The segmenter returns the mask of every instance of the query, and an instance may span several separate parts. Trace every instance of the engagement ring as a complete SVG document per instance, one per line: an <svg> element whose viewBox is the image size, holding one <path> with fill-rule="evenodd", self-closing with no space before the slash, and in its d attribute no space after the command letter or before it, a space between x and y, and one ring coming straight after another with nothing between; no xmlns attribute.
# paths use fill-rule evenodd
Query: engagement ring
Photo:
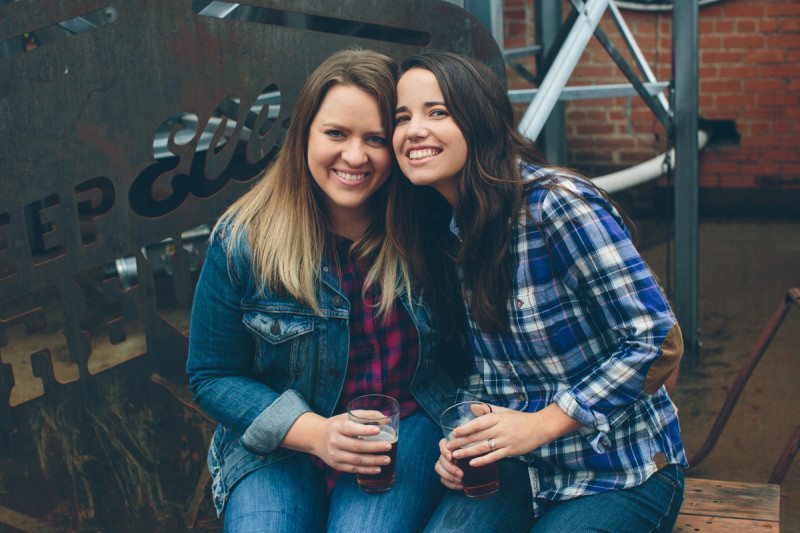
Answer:
<svg viewBox="0 0 800 533"><path fill-rule="evenodd" d="M495 443L493 438L490 438L486 440L491 452L493 452L495 447Z"/></svg>

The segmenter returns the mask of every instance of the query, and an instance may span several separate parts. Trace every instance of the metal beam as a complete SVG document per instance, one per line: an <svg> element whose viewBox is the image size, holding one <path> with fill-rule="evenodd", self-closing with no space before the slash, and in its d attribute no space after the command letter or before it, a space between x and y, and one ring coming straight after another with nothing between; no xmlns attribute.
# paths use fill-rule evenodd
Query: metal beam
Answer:
<svg viewBox="0 0 800 533"><path fill-rule="evenodd" d="M536 41L543 51L537 58L537 72L546 75L547 66L545 59L549 51L558 46L559 32L562 25L562 3L549 0L536 0L535 5ZM566 163L566 137L565 108L561 98L555 104L543 127L542 134L539 144L546 159L552 163L562 165Z"/></svg>
<svg viewBox="0 0 800 533"><path fill-rule="evenodd" d="M632 84L609 84L605 85L571 86L565 87L559 95L559 101L597 99L624 96L635 96L639 94L636 89ZM509 98L514 103L521 103L530 102L537 94L540 89L518 89L508 91ZM642 87L651 95L657 95L669 87L670 82L655 82L653 83L644 83Z"/></svg>
<svg viewBox="0 0 800 533"><path fill-rule="evenodd" d="M632 33L623 18L615 2L610 2L609 7L613 19L618 29L646 80L651 83L658 81L648 64ZM665 111L669 114L669 104L667 98L663 93L659 93L658 99Z"/></svg>
<svg viewBox="0 0 800 533"><path fill-rule="evenodd" d="M663 104L646 91L641 80L628 62L621 54L613 42L602 28L598 26L593 33L618 67L633 85L639 95L669 133L672 127L672 120ZM614 18L624 40L634 56L641 72L645 70L642 66L647 64L639 62L644 60L643 56L637 56L638 46L630 33L619 12L615 9L615 5L612 0L609 4L609 10L616 14ZM582 0L569 0L575 9L581 9L583 5Z"/></svg>
<svg viewBox="0 0 800 533"><path fill-rule="evenodd" d="M629 80L638 94L665 128L670 131L672 126L672 122L671 118L660 102L647 92L644 87L642 82L628 62L623 58L621 54L604 30L598 27L595 31L595 36L608 53L612 59Z"/></svg>
<svg viewBox="0 0 800 533"><path fill-rule="evenodd" d="M482 22L491 32L501 50L504 48L503 9L503 4L502 0L463 0L463 8Z"/></svg>
<svg viewBox="0 0 800 533"><path fill-rule="evenodd" d="M518 130L529 139L536 140L559 97L586 46L604 13L610 0L588 0L579 14L574 26L565 40L551 67L545 77L536 96L521 119Z"/></svg>
<svg viewBox="0 0 800 533"><path fill-rule="evenodd" d="M698 356L700 347L698 324L698 258L699 254L698 235L698 154L697 147L698 111L698 6L696 2L681 1L673 3L673 72L675 104L674 119L675 169L675 310L683 331L686 353L690 356Z"/></svg>
<svg viewBox="0 0 800 533"><path fill-rule="evenodd" d="M538 54L542 48L536 44L531 46L526 46L518 48L504 49L501 51L506 62L516 61L520 59Z"/></svg>

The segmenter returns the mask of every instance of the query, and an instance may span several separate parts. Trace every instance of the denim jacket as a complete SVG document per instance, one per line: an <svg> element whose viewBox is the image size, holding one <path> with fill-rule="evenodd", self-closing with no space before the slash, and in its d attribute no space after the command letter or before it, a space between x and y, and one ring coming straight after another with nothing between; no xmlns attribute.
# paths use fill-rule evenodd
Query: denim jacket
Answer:
<svg viewBox="0 0 800 533"><path fill-rule="evenodd" d="M317 294L322 313L318 315L308 306L287 295L267 290L259 291L251 269L246 234L240 237L231 261L226 254L225 235L215 234L210 243L193 302L187 370L195 401L219 423L210 446L208 457L214 503L218 514L222 513L231 489L247 474L298 452L278 447L298 417L309 410L329 418L334 412L345 380L349 350L349 304L326 258L323 262ZM436 336L429 311L416 294L411 306L405 297L401 298L419 334L419 362L411 383L412 396L434 421L452 403L456 387L436 359Z"/></svg>

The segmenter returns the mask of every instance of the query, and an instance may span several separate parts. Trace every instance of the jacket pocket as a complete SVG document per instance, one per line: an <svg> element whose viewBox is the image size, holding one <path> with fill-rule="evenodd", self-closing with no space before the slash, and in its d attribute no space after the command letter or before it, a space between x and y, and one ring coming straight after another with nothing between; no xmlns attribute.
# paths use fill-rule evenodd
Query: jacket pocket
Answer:
<svg viewBox="0 0 800 533"><path fill-rule="evenodd" d="M298 376L303 372L310 349L311 337L310 333L314 330L314 321L310 317L299 315L250 311L243 316L243 323L254 335L256 343L255 372L261 375L266 383L276 389L282 391Z"/></svg>

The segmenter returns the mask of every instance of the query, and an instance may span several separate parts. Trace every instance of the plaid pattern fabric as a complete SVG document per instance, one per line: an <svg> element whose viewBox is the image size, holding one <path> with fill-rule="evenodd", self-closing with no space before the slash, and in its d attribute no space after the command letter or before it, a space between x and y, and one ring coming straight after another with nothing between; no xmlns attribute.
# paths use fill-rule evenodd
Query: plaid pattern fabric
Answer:
<svg viewBox="0 0 800 533"><path fill-rule="evenodd" d="M350 303L350 337L347 373L335 413L344 413L351 399L368 394L383 394L397 399L400 405L400 419L404 418L416 411L418 405L411 394L410 387L417 365L419 356L418 333L405 307L398 301L390 315L384 318L377 315L381 292L373 285L361 296L367 272L358 268L348 253L352 242L337 236L336 241L337 272L343 292ZM319 458L313 457L315 464L325 467L328 489L332 490L339 472L328 467Z"/></svg>
<svg viewBox="0 0 800 533"><path fill-rule="evenodd" d="M347 373L336 412L345 412L351 400L364 394L383 394L397 399L400 404L400 415L403 419L417 410L417 404L410 393L410 386L418 361L418 335L413 323L404 306L398 301L392 313L384 319L376 314L380 301L380 291L374 285L368 289L362 299L362 291L367 273L359 269L351 259L348 252L351 242L340 237L337 241L338 273L343 291L350 303L350 341Z"/></svg>
<svg viewBox="0 0 800 533"><path fill-rule="evenodd" d="M661 346L676 321L656 280L637 252L619 213L588 183L566 179L555 169L523 165L521 170L527 181L542 177L556 188L533 185L529 197L529 210L521 216L514 239L517 264L513 298L509 301L510 333L498 335L483 334L467 308L470 341L478 373L459 392L460 399L476 399L526 412L535 412L555 402L569 415L583 424L580 430L566 435L521 458L529 463L534 498L558 500L636 486L666 464L687 465L675 408L663 386L652 397L642 390L650 365L662 355ZM454 222L450 229L458 233Z"/></svg>

